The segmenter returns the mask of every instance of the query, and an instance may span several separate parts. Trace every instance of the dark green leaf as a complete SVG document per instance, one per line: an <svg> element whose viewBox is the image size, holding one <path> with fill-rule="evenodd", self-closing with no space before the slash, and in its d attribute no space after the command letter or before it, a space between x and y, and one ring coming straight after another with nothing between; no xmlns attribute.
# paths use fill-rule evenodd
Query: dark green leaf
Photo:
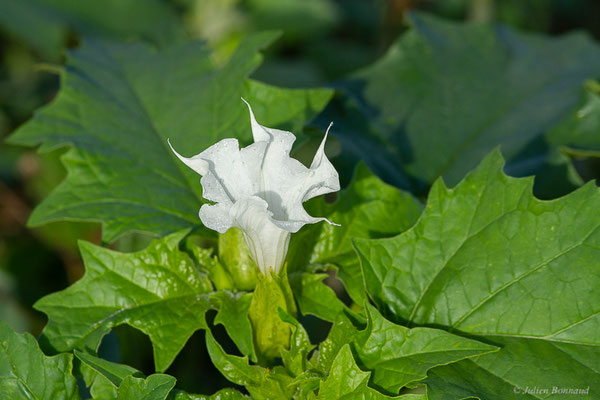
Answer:
<svg viewBox="0 0 600 400"><path fill-rule="evenodd" d="M342 142L346 154L365 160L375 173L398 186L421 193L441 175L453 186L499 144L509 161L507 171L518 176L541 172L547 160L557 149L546 143L545 133L570 111L578 99L584 80L597 76L600 69L600 49L585 35L578 33L551 38L516 32L504 27L450 22L419 14L410 16L412 28L395 43L381 60L342 83L340 100L329 107L322 120L324 124L332 120L340 123L334 132ZM596 146L600 137L596 134Z"/></svg>
<svg viewBox="0 0 600 400"><path fill-rule="evenodd" d="M293 90L281 89L248 80L248 76L260 62L258 50L274 39L273 33L263 33L245 38L226 64L218 69L213 64L210 53L201 43L191 42L168 48L159 52L143 44L118 44L89 40L79 49L70 54L67 67L62 75L62 88L56 100L36 114L34 118L8 139L13 143L31 145L42 143L41 152L65 145L73 146L62 158L68 172L67 178L33 212L29 221L32 226L63 219L97 221L103 223L103 239L110 241L131 230L139 230L162 235L186 228L199 226L198 210L202 202L199 176L176 159L166 142L169 137L173 145L187 156L198 153L224 137L237 137L244 143L249 142L251 136L247 109L239 97L244 96L252 105L257 118L262 124L297 131L325 106L331 95L329 90Z"/></svg>
<svg viewBox="0 0 600 400"><path fill-rule="evenodd" d="M599 137L600 127L600 83L592 81L586 85L586 89L582 100L568 117L564 120L554 129L548 134L548 141L553 144L567 146L574 154L586 155L590 154L600 156L600 141Z"/></svg>
<svg viewBox="0 0 600 400"><path fill-rule="evenodd" d="M42 340L56 351L68 351L72 349L84 349L95 352L102 337L113 327L125 323L140 330L149 336L154 348L154 359L157 370L164 371L170 364L192 334L198 329L207 327L203 314L209 307L209 293L213 288L204 274L200 274L186 253L178 251L177 246L187 232L180 232L152 242L145 250L130 254L119 253L84 242L79 243L86 270L84 277L66 290L44 297L36 303L35 307L49 316L49 322L43 332Z"/></svg>
<svg viewBox="0 0 600 400"><path fill-rule="evenodd" d="M42 399L46 400L67 399L75 400L79 398L76 381L71 373L72 367L72 354L60 354L53 357L47 357L43 354L35 340L29 333L17 334L4 322L0 320L0 398L14 400Z"/></svg>
<svg viewBox="0 0 600 400"><path fill-rule="evenodd" d="M16 1L0 0L0 25L7 30L25 40L39 51L52 58L58 58L66 45L67 33L71 28L83 34L126 39L136 38L149 40L157 44L164 44L175 40L183 36L176 14L172 8L163 2L152 0L109 0L101 2L93 2L62 0L22 0Z"/></svg>

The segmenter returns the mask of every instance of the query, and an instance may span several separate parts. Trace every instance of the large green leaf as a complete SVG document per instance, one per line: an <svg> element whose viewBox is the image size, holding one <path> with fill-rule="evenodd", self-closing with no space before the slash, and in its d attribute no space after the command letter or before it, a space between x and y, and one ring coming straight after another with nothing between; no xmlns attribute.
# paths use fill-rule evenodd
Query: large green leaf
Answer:
<svg viewBox="0 0 600 400"><path fill-rule="evenodd" d="M347 154L365 160L376 174L401 187L422 193L440 175L454 185L496 146L500 145L508 160L507 171L514 175L521 176L544 171L543 167L556 161L556 142L548 146L545 133L567 114L578 100L584 80L600 75L600 49L585 35L578 33L552 38L516 32L504 27L450 22L419 14L410 16L411 29L396 42L382 59L339 85L341 93L337 101L331 104L322 121L325 125L330 119L339 122L334 132L342 142ZM598 145L600 136L595 135L594 146ZM556 178L553 183L556 189L561 182Z"/></svg>
<svg viewBox="0 0 600 400"><path fill-rule="evenodd" d="M61 354L51 357L47 357L43 354L35 340L30 334L17 334L4 322L0 320L0 398L13 400L26 399L54 400L59 399L79 399L76 381L71 373L72 367L72 355L66 354Z"/></svg>
<svg viewBox="0 0 600 400"><path fill-rule="evenodd" d="M102 338L112 327L122 324L128 324L147 334L153 343L156 369L162 372L167 368L192 334L198 329L206 327L204 315L210 304L209 295L213 288L207 277L198 271L186 253L178 251L177 247L186 232L180 232L152 242L145 250L135 253L119 253L84 242L79 244L86 271L82 279L63 291L44 297L35 304L35 308L46 313L50 319L40 341L56 351L67 351L74 349L96 350Z"/></svg>
<svg viewBox="0 0 600 400"><path fill-rule="evenodd" d="M494 375L521 387L550 380L535 380L536 376L551 376L544 370L572 370L584 374L591 373L589 360L583 366L580 359L585 353L597 354L600 344L600 293L595 289L600 283L600 190L591 183L569 195L552 201L541 201L532 196L532 178L517 179L508 177L502 172L503 160L498 152L493 152L455 188L449 189L440 181L435 183L430 193L427 207L416 225L409 231L391 239L371 240L357 240L355 244L361 258L367 290L380 309L395 319L404 321L411 325L431 325L465 333L504 347L500 352L474 359L477 366L485 370L470 377L468 372L463 375L472 382L478 376ZM545 368L536 365L542 354L566 352L567 347L572 356L544 356ZM454 367L450 366L442 370L449 371ZM486 396L473 391L473 395Z"/></svg>
<svg viewBox="0 0 600 400"><path fill-rule="evenodd" d="M537 339L505 338L489 337L503 347L502 351L470 360L433 369L426 382L429 386L428 394L432 400L476 396L482 399L495 399L494 393L503 393L502 398L553 399L559 400L571 396L576 398L588 394L592 396L600 392L600 370L598 362L600 358L600 346L587 346L575 344L551 342Z"/></svg>
<svg viewBox="0 0 600 400"><path fill-rule="evenodd" d="M337 269L338 275L352 299L361 306L366 301L358 259L352 248L351 238L367 238L392 236L404 231L414 224L422 209L422 205L411 195L384 183L371 173L365 165L361 163L357 167L352 181L348 187L340 192L338 200L333 203L327 203L322 197L307 203L306 209L313 215L325 216L342 226L334 226L323 223L306 226L291 238L287 260L291 273L290 282L295 290L303 313L311 313L322 316L327 320L335 321L335 316L341 309L340 303L333 301L331 291L320 283L326 275L317 276L313 273L315 268L306 274L307 265L319 266L323 269L332 266Z"/></svg>
<svg viewBox="0 0 600 400"><path fill-rule="evenodd" d="M224 137L236 137L246 144L251 138L248 113L239 96L244 96L252 105L258 120L263 124L298 132L306 122L325 106L331 95L329 90L293 90L281 89L248 80L248 76L260 62L258 50L275 38L271 32L246 37L224 67L214 67L210 53L201 43L189 42L158 51L144 44L119 44L89 40L79 49L70 54L68 64L61 76L62 88L56 100L38 113L9 139L11 143L30 145L42 143L41 150L46 151L65 145L73 146L62 158L68 172L67 177L46 200L35 209L29 221L32 226L64 219L100 221L103 225L103 238L109 241L128 231L139 230L161 235L200 225L197 213L202 201L199 176L176 159L165 141L170 138L174 146L187 156L198 153Z"/></svg>
<svg viewBox="0 0 600 400"><path fill-rule="evenodd" d="M73 29L80 33L127 39L138 38L146 39L158 44L168 43L183 36L176 14L172 8L163 2L155 0L111 0L99 2L60 0L0 0L0 25L5 29L25 40L38 50L53 58L57 58L66 44L68 30Z"/></svg>

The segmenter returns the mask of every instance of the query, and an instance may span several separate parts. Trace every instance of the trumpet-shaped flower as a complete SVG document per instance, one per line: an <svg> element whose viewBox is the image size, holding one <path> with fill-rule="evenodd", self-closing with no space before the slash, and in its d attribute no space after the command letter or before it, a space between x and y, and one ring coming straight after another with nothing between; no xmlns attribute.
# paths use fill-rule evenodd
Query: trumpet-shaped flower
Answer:
<svg viewBox="0 0 600 400"><path fill-rule="evenodd" d="M309 168L288 155L296 138L289 132L265 127L257 123L250 105L244 100L248 106L254 143L240 150L237 139L224 139L191 158L184 157L171 148L180 160L193 170L202 176L203 197L216 204L205 204L200 208L199 217L206 227L223 233L233 226L241 229L255 262L261 271L266 274L270 270L277 273L284 262L291 233L297 232L303 225L324 221L336 225L325 218L313 218L304 209L302 203L314 197L339 190L339 175L324 153L327 131Z"/></svg>

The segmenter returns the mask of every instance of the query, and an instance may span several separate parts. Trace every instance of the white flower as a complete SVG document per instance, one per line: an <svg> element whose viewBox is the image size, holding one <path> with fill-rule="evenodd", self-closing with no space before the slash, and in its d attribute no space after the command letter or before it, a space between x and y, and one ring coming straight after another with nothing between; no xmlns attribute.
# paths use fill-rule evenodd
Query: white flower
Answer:
<svg viewBox="0 0 600 400"><path fill-rule="evenodd" d="M320 195L340 190L338 173L324 154L324 150L328 129L309 168L289 156L295 136L290 132L264 127L257 123L250 105L243 99L248 106L254 143L240 150L237 139L224 139L195 156L188 158L182 156L171 147L179 159L196 172L202 176L203 197L216 204L205 204L200 208L199 217L206 227L223 233L233 226L241 229L255 261L262 273L272 270L277 273L284 262L291 233L295 233L305 224L323 221L336 225L325 218L316 218L309 215L302 206L303 202Z"/></svg>

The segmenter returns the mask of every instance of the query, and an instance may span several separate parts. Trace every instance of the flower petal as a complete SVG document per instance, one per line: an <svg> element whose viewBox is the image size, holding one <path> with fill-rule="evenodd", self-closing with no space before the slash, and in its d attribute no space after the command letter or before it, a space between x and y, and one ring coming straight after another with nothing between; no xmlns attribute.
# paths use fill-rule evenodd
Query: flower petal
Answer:
<svg viewBox="0 0 600 400"><path fill-rule="evenodd" d="M196 172L201 175L205 175L207 173L209 165L208 162L200 157L202 153L190 158L187 158L179 154L173 147L168 138L167 141L171 149L180 160L190 168Z"/></svg>
<svg viewBox="0 0 600 400"><path fill-rule="evenodd" d="M278 272L284 261L287 251L290 236L289 232L280 228L272 222L272 214L268 209L268 203L260 197L252 196L236 202L230 210L230 215L233 220L233 226L240 228L243 232L244 236L252 254L254 260L262 272L266 273L270 270Z"/></svg>
<svg viewBox="0 0 600 400"><path fill-rule="evenodd" d="M219 203L214 205L204 204L200 209L199 216L203 224L207 227L220 233L224 233L233 226L234 222L230 212L232 205L229 201L229 203Z"/></svg>

